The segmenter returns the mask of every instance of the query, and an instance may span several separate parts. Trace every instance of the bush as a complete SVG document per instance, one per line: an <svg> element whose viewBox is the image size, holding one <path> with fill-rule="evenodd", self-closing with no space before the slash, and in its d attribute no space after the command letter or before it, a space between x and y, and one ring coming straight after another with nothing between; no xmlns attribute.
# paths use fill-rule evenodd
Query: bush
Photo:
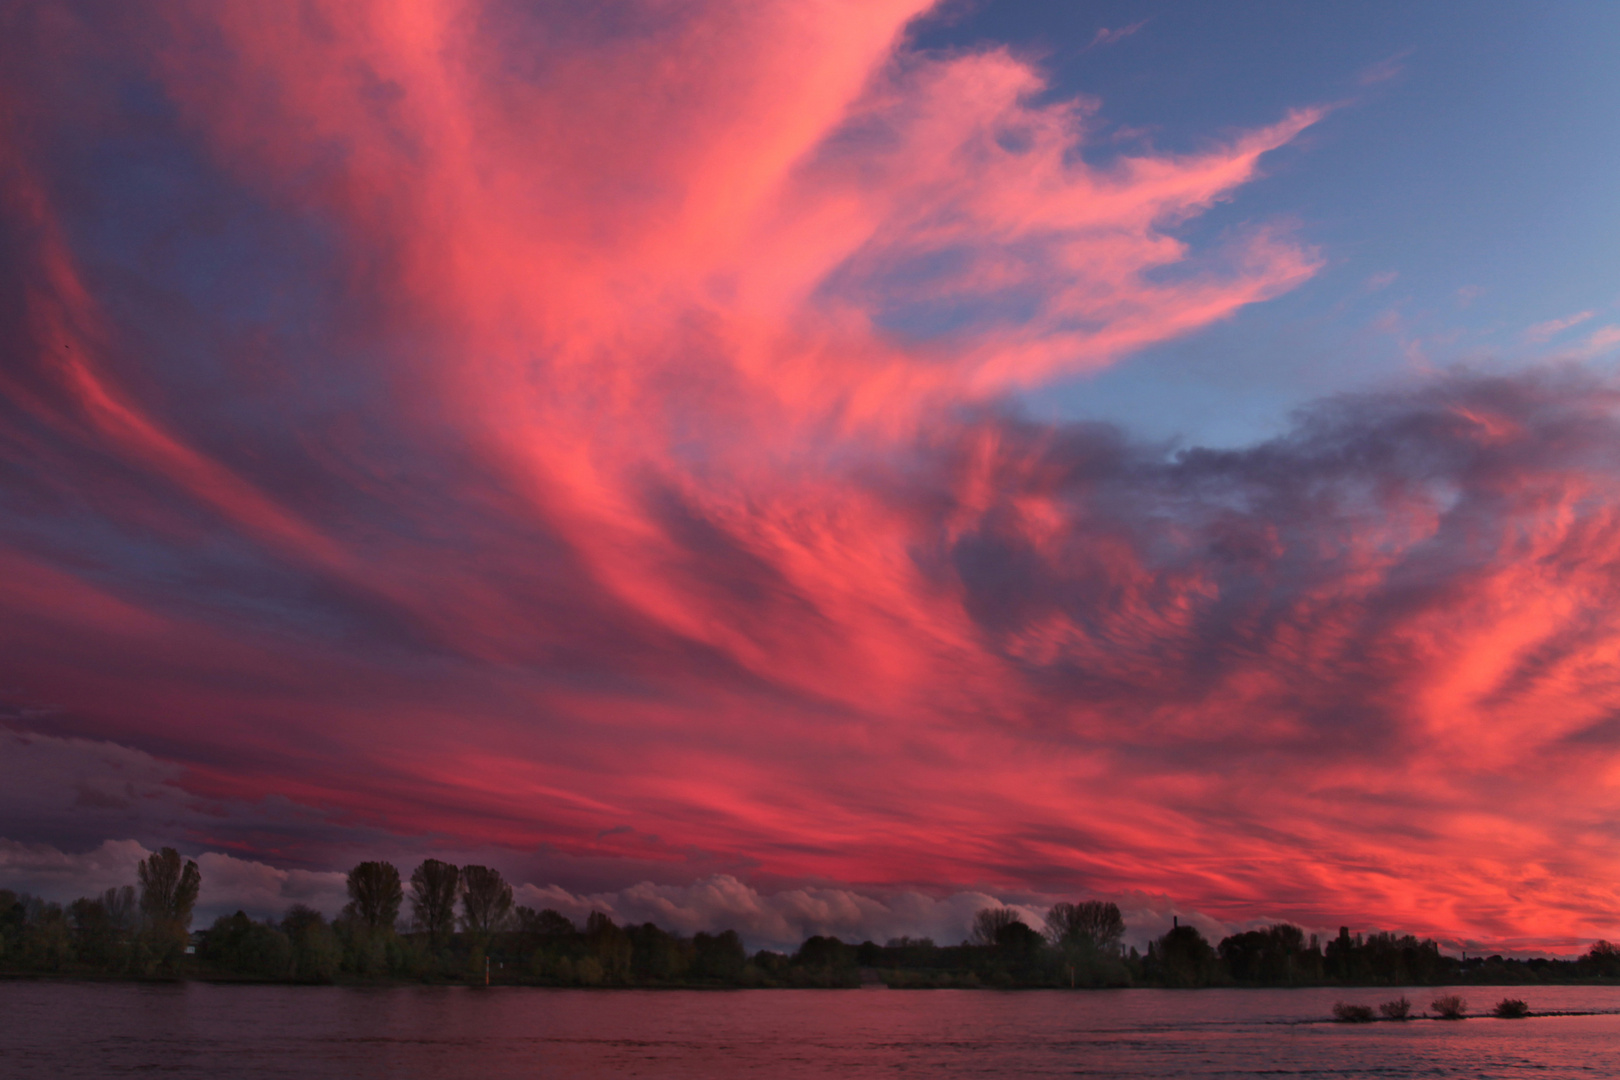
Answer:
<svg viewBox="0 0 1620 1080"><path fill-rule="evenodd" d="M397 976L421 978L436 970L435 959L429 951L424 940L417 938L402 938L392 934L387 941L387 963L389 971Z"/></svg>
<svg viewBox="0 0 1620 1080"><path fill-rule="evenodd" d="M1374 1021L1374 1010L1369 1006L1338 1002L1333 1005L1332 1011L1336 1021L1351 1023L1362 1023Z"/></svg>
<svg viewBox="0 0 1620 1080"><path fill-rule="evenodd" d="M1407 1020L1410 1016L1412 1004L1404 995L1402 997L1382 1003L1379 1007L1379 1011L1386 1019L1395 1020Z"/></svg>
<svg viewBox="0 0 1620 1080"><path fill-rule="evenodd" d="M1523 1018L1529 1015L1528 1005L1522 1000L1508 998L1501 1001L1494 1007L1494 1015L1501 1018Z"/></svg>
<svg viewBox="0 0 1620 1080"><path fill-rule="evenodd" d="M241 910L231 916L222 916L216 920L207 937L203 952L203 958L222 970L237 974L266 979L285 979L290 975L293 961L292 945L287 936L272 926L249 919Z"/></svg>
<svg viewBox="0 0 1620 1080"><path fill-rule="evenodd" d="M290 941L292 948L294 976L300 982L330 983L339 972L343 955L341 946L334 932L321 914L303 905L294 905L285 915L280 928Z"/></svg>
<svg viewBox="0 0 1620 1080"><path fill-rule="evenodd" d="M1453 994L1439 996L1431 1002L1431 1006L1441 1019L1452 1020L1462 1019L1466 1015L1467 1003L1462 997Z"/></svg>

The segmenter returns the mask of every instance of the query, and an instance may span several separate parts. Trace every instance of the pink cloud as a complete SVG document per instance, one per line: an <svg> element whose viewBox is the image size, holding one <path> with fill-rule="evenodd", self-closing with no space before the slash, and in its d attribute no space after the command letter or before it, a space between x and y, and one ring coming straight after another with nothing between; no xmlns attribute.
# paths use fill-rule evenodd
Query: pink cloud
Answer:
<svg viewBox="0 0 1620 1080"><path fill-rule="evenodd" d="M1593 353L1597 353L1609 350L1620 344L1620 326L1608 325L1597 329L1588 338L1585 346L1587 350Z"/></svg>
<svg viewBox="0 0 1620 1080"><path fill-rule="evenodd" d="M1544 342L1573 327L1591 319L1595 313L1591 311L1580 311L1564 318L1550 320L1533 325L1525 331L1524 336L1527 341L1536 342Z"/></svg>
<svg viewBox="0 0 1620 1080"><path fill-rule="evenodd" d="M1271 444L1167 459L1112 429L1021 420L1005 395L1207 327L1308 280L1321 260L1278 224L1255 221L1213 249L1191 245L1176 228L1238 191L1322 112L1308 107L1194 152L1091 156L1095 102L1048 102L1040 71L1004 51L920 55L904 36L921 3L634 7L634 32L581 6L310 4L296 20L274 5L212 3L124 13L107 28L42 15L6 84L19 110L4 131L6 268L28 287L8 322L0 436L10 518L0 536L0 642L12 727L73 743L60 760L102 760L97 741L152 794L139 842L170 834L256 867L220 866L239 896L285 892L278 865L333 868L368 844L532 852L598 884L539 881L532 893L692 924L730 912L766 936L797 926L902 926L898 896L943 927L971 897L1153 893L1234 924L1261 910L1322 927L1348 920L1514 941L1613 931L1614 866L1598 838L1612 814L1616 437L1611 384L1556 371L1498 380L1452 376L1406 393L1324 402ZM125 97L91 76L109 66L162 102L191 182L154 238L98 249L51 151L133 124ZM216 237L221 219L253 238L254 260L221 248L207 283L172 269L165 244ZM15 841L44 844L78 812Z"/></svg>

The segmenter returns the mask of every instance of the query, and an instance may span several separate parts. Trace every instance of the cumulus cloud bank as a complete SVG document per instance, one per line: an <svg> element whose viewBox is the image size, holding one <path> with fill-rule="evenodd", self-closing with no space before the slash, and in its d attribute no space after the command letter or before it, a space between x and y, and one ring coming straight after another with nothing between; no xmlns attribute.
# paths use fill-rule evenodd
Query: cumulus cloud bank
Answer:
<svg viewBox="0 0 1620 1080"><path fill-rule="evenodd" d="M1180 228L1258 176L1264 159L1323 116L1308 106L1185 154L1104 152L1091 100L1051 100L1038 68L1003 49L927 54L907 37L922 2L819 4L394 3L57 5L17 13L4 36L0 168L0 693L12 731L122 761L126 781L90 784L71 809L51 783L14 796L30 842L83 851L107 837L165 838L320 872L368 848L489 848L568 865L558 886L678 915L758 886L775 899L748 916L765 936L818 919L946 925L957 908L886 914L837 897L1163 893L1225 920L1264 910L1329 927L1345 919L1517 941L1614 932L1617 716L1615 384L1577 369L1438 378L1416 388L1319 403L1282 438L1244 450L1168 452L1108 426L1031 422L1007 396L1206 326L1305 282L1321 259L1276 223L1249 222L1200 247Z"/></svg>
<svg viewBox="0 0 1620 1080"><path fill-rule="evenodd" d="M1053 898L1009 899L971 890L939 898L907 889L874 894L844 888L814 887L762 892L730 875L720 874L677 886L644 882L613 891L577 895L555 885L520 884L514 891L517 904L558 911L582 926L591 912L603 912L624 926L650 922L680 934L736 930L751 947L792 951L810 935L832 935L851 942L928 937L943 945L968 940L974 915L982 908L1009 906L1028 923L1039 930ZM196 911L197 926L239 910L259 918L279 918L292 904L306 905L335 918L348 900L343 872L289 870L219 852L196 854L203 881ZM8 888L60 903L135 882L137 864L152 852L134 840L106 841L87 853L66 853L46 844L24 844L0 838L0 881ZM1173 914L1217 939L1233 927L1202 913L1177 908L1165 898L1134 894L1123 898L1132 943L1140 945L1168 929ZM402 913L402 926L409 923L409 906Z"/></svg>

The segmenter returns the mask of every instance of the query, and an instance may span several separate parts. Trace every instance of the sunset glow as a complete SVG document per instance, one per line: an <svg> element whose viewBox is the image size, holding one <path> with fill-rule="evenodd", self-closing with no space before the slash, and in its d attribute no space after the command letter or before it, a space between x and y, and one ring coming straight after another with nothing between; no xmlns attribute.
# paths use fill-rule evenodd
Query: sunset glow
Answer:
<svg viewBox="0 0 1620 1080"><path fill-rule="evenodd" d="M10 8L0 39L0 273L0 720L12 785L1 830L12 865L133 839L311 873L345 869L359 851L478 852L536 890L821 890L818 896L1130 897L1234 923L1261 916L1565 951L1620 929L1620 389L1602 361L1620 342L1614 310L1514 327L1522 362L1453 364L1413 346L1399 379L1332 382L1272 429L1225 444L1165 441L1130 418L1043 405L1047 387L1084 399L1089 382L1297 293L1346 258L1299 213L1240 201L1284 152L1299 164L1366 87L1286 102L1258 122L1220 121L1195 140L1115 137L1106 98L1057 85L1036 51L988 41L928 45L929 5L915 0L521 6L464 2L209 3ZM1128 50L1166 28L1099 32L1090 48Z"/></svg>

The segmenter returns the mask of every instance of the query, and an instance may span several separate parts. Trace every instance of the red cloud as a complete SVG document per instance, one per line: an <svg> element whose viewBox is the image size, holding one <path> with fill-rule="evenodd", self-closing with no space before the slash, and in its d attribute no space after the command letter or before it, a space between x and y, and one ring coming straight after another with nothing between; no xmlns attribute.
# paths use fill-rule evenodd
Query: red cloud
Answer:
<svg viewBox="0 0 1620 1080"><path fill-rule="evenodd" d="M1004 394L1203 327L1307 279L1316 257L1264 223L1217 251L1192 251L1173 227L1227 197L1320 112L1308 109L1195 154L1086 159L1088 104L1043 102L1039 73L1006 52L921 56L904 43L917 3L785 5L519 9L500 5L202 4L79 24L66 9L24 19L6 128L7 360L0 422L5 692L29 726L109 738L176 763L215 825L188 818L191 843L308 862L383 833L694 875L951 887L1168 892L1230 919L1259 906L1321 926L1345 919L1524 940L1599 930L1615 901L1605 837L1615 748L1613 388L1566 372L1495 381L1456 377L1417 392L1327 403L1283 439L1239 453L1191 452L1169 461L1108 428L1032 424L1008 413ZM93 155L125 153L187 198L92 182Z"/></svg>

